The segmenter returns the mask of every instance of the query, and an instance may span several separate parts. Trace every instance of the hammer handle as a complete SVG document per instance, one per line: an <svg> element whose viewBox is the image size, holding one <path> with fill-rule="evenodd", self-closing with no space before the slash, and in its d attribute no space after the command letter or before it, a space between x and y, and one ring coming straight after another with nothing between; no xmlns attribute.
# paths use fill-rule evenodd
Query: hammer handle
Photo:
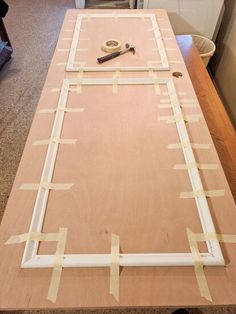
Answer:
<svg viewBox="0 0 236 314"><path fill-rule="evenodd" d="M102 63L104 62L112 59L115 58L120 55L120 52L116 52L109 54L105 56L98 58L97 59L98 63Z"/></svg>

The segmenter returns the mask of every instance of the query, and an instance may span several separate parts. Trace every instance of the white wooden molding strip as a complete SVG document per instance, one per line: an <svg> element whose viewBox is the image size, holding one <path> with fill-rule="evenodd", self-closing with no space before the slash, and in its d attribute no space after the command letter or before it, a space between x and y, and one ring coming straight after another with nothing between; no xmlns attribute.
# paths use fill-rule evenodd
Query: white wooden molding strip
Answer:
<svg viewBox="0 0 236 314"><path fill-rule="evenodd" d="M49 193L49 189L45 189L41 187L39 187L33 211L32 219L30 225L29 232L41 232L45 214ZM51 182L56 160L59 144L58 142L50 142L48 146L46 157L42 173L40 182ZM60 110L56 111L53 127L50 138L60 138L65 112L66 111ZM38 246L38 242L28 241L26 243L22 261L22 264L30 259L37 254ZM63 87L61 91L58 103L58 107L66 108L66 104L68 95L68 89L69 85L67 81L63 81Z"/></svg>
<svg viewBox="0 0 236 314"><path fill-rule="evenodd" d="M77 48L78 43L79 39L80 32L82 20L82 17L78 15L77 18L76 23L73 34L73 38L71 44L68 60L67 65L68 68L73 67L73 63L75 60L75 59Z"/></svg>
<svg viewBox="0 0 236 314"><path fill-rule="evenodd" d="M204 233L216 232L211 215L207 201L206 196L204 195L200 197L195 197L195 200L197 207L201 223ZM188 132L184 120L176 121L176 125L182 147L183 152L186 164L193 163L197 163L191 145L185 147L184 143L190 142L190 137L189 139ZM167 84L169 95L171 101L173 113L175 115L182 115L181 105L180 104L175 89L174 82L170 79ZM204 190L198 168L196 167L194 168L187 168L193 191ZM218 260L224 261L223 255L218 241L206 241L209 253L216 257Z"/></svg>

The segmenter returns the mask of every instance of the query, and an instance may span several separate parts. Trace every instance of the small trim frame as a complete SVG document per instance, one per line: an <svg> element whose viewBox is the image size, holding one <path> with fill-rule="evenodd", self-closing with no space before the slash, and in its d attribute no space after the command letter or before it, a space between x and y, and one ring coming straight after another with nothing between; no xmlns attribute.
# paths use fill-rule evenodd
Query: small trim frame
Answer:
<svg viewBox="0 0 236 314"><path fill-rule="evenodd" d="M79 64L81 63L75 61L77 45L78 45L80 33L81 28L82 20L86 18L93 19L103 18L110 19L115 18L122 19L133 18L131 19L140 18L150 19L151 21L158 52L159 52L160 56L160 65L143 66L131 67L119 67L119 71L146 71L150 70L157 71L166 71L170 70L168 59L163 41L158 23L155 14L122 14L100 13L102 14L96 13L98 14L77 14L76 24L74 30L68 59L66 67L66 71L73 72L83 71L86 72L109 72L116 71L117 67L98 66L94 67L80 66L76 66L76 63Z"/></svg>
<svg viewBox="0 0 236 314"><path fill-rule="evenodd" d="M128 254L120 254L120 266L194 266L194 261L190 252L188 253L162 253L150 254L146 253ZM51 135L51 138L59 138L62 130L65 112L62 108L66 109L67 100L70 88L77 85L85 86L98 85L96 86L109 85L113 86L113 78L74 78L72 79L64 79L61 90ZM175 87L174 82L172 78L159 77L149 77L145 78L117 78L116 83L118 85L166 85L174 116L178 116L182 115L182 111ZM63 267L110 267L111 262L110 258L110 254L65 254L62 264ZM44 268L53 267L55 255L38 255L38 241L27 241L26 243L21 266L23 268ZM49 190L40 187L38 191L35 203L31 222L29 232L41 232L48 201ZM195 200L199 215L202 228L204 233L214 233L215 229L210 212L206 197L204 196L196 196ZM204 264L214 266L224 265L224 260L218 240L216 239L206 241L208 250L208 253L201 253L201 257ZM48 148L41 178L41 182L51 182L59 144L50 141ZM193 191L203 190L201 178L197 167L192 167L188 169L188 173L191 183ZM179 137L182 144L190 141L184 119L179 119L175 121ZM186 163L190 163L195 162L194 154L191 146L182 145L183 152Z"/></svg>

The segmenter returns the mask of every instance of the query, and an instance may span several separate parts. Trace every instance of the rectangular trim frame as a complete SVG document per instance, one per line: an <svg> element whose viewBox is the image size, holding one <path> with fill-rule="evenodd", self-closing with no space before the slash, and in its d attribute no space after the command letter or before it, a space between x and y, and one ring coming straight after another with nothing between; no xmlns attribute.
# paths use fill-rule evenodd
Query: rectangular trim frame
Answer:
<svg viewBox="0 0 236 314"><path fill-rule="evenodd" d="M148 253L128 254L120 254L120 266L193 266L195 265L191 252L187 253L160 253L152 254ZM77 86L108 85L112 86L113 82L112 78L75 78L71 79L64 79L61 90L51 135L51 138L59 138L62 130L65 112L61 109L65 109L69 92L71 86ZM116 85L166 85L168 92L174 116L182 116L182 111L173 80L172 78L160 77L149 77L145 78L116 78ZM109 254L65 254L62 264L63 267L110 267L111 262ZM38 268L53 267L55 255L38 255L38 247L39 243L36 241L27 241L25 247L21 265L22 268ZM49 190L39 187L33 211L29 232L41 232L42 230L44 217L46 212ZM216 233L206 197L202 196L196 196L195 200L202 228L204 233ZM206 241L208 253L201 253L201 257L204 265L221 266L225 264L218 239ZM48 147L41 178L41 182L51 182L53 171L55 166L59 143L50 142ZM203 187L198 167L188 168L188 173L193 191L203 190ZM190 141L184 119L178 119L176 122L177 131L182 144ZM181 145L186 163L196 162L191 144L190 146Z"/></svg>
<svg viewBox="0 0 236 314"><path fill-rule="evenodd" d="M159 26L157 22L155 14L119 14L113 13L115 14L107 13L95 14L78 14L77 17L72 39L69 55L66 67L66 71L73 72L83 71L86 72L110 72L115 71L119 68L119 71L130 71L134 72L139 71L146 71L150 70L157 71L166 71L170 70L170 67L163 40L161 34ZM80 66L76 66L75 55L76 57L76 51L79 40L80 33L82 21L85 18L147 18L151 20L152 25L155 39L160 56L161 60L161 65L146 66L128 67L122 67L122 66L118 68L114 66L113 67L99 66L94 67Z"/></svg>

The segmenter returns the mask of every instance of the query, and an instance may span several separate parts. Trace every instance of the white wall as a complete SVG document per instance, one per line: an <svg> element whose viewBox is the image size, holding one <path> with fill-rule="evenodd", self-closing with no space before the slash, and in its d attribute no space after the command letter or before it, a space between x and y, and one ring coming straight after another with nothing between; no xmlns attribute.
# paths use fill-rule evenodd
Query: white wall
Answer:
<svg viewBox="0 0 236 314"><path fill-rule="evenodd" d="M218 24L218 19L220 19L223 8L224 0L144 0L143 7L146 8L155 8L166 9L168 13L175 34L200 34L211 39L215 39L214 36Z"/></svg>

